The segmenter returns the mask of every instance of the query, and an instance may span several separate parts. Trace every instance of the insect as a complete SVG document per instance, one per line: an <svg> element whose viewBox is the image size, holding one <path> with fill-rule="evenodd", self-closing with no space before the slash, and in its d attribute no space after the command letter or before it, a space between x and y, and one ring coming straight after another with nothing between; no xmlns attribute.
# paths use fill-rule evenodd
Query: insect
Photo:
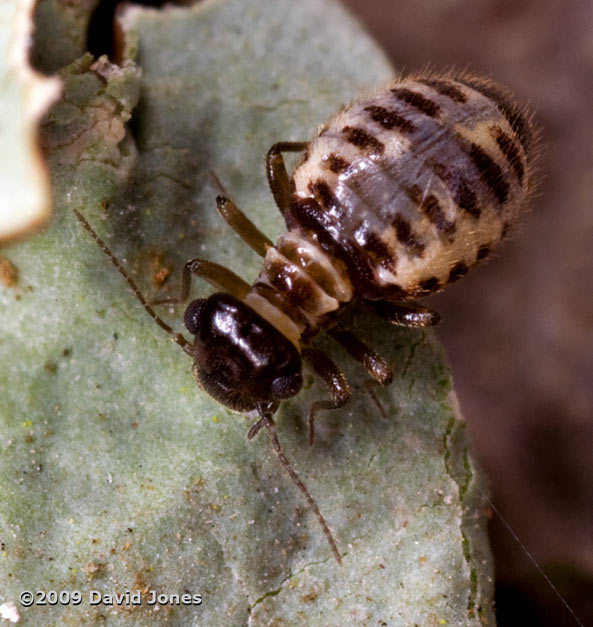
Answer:
<svg viewBox="0 0 593 627"><path fill-rule="evenodd" d="M249 440L265 427L280 461L317 516L338 563L342 563L338 547L319 508L282 450L272 418L282 401L298 394L303 384L302 365L307 362L326 385L330 398L313 403L308 413L309 440L313 444L315 419L319 411L343 407L351 393L347 380L336 364L311 342L322 328L365 368L375 381L385 386L392 381L392 371L386 361L339 323L340 313L352 302L359 301L393 324L418 328L436 324L439 315L413 299L439 291L491 253L523 210L533 185L534 130L529 116L512 99L507 91L493 82L469 74L442 74L428 74L400 78L342 108L322 126L311 142L281 142L272 146L265 159L269 186L288 228L274 245L226 195L217 196L218 212L249 246L263 257L263 268L252 286L223 266L198 258L185 263L180 296L149 303L124 268L79 212L75 214L124 277L148 313L193 360L193 374L198 384L220 403L237 412L257 412L260 418L248 431ZM185 327L194 337L193 343L167 325L152 309L155 304L187 302L193 273L221 290L211 296L190 301L184 316ZM288 175L283 154L291 151L304 153L292 176Z"/></svg>

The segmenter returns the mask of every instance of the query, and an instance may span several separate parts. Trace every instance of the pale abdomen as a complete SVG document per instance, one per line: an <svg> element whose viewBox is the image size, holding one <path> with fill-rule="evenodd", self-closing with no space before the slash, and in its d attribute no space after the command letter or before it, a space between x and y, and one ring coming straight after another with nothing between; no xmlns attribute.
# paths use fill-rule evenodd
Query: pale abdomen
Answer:
<svg viewBox="0 0 593 627"><path fill-rule="evenodd" d="M290 229L300 231L346 265L357 297L397 300L439 290L490 253L520 213L531 185L530 156L531 133L529 121L500 88L484 80L470 77L436 79L425 78L399 80L349 106L329 120L309 146L304 159L294 173L293 207L286 221Z"/></svg>

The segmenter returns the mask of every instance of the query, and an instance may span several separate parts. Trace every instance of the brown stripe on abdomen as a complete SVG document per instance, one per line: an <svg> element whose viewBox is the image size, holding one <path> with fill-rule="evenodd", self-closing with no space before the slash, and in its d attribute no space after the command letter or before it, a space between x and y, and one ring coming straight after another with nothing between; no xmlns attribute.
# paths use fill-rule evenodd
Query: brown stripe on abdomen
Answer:
<svg viewBox="0 0 593 627"><path fill-rule="evenodd" d="M318 180L309 184L309 191L312 193L323 208L328 209L336 208L341 206L339 201L333 193L328 183L322 179L318 179Z"/></svg>
<svg viewBox="0 0 593 627"><path fill-rule="evenodd" d="M518 106L513 103L511 97L504 90L490 82L485 80L471 77L461 77L454 79L466 85L490 99L494 102L520 140L526 152L529 150L532 142L532 133L530 124Z"/></svg>
<svg viewBox="0 0 593 627"><path fill-rule="evenodd" d="M445 184L449 190L453 199L457 206L477 219L480 217L481 210L478 204L476 195L462 174L448 169L444 164L434 161L430 161L426 163Z"/></svg>
<svg viewBox="0 0 593 627"><path fill-rule="evenodd" d="M412 229L408 221L400 215L396 214L393 223L398 241L411 253L416 256L422 256L425 248L424 244L418 239L417 235L413 233Z"/></svg>
<svg viewBox="0 0 593 627"><path fill-rule="evenodd" d="M336 174L339 174L345 171L350 165L348 161L335 153L330 153L327 157L326 161L327 161L330 170Z"/></svg>
<svg viewBox="0 0 593 627"><path fill-rule="evenodd" d="M428 279L424 280L420 282L419 287L422 292L429 293L437 291L440 287L440 282L438 278L433 276Z"/></svg>
<svg viewBox="0 0 593 627"><path fill-rule="evenodd" d="M362 246L363 250L368 253L372 260L379 265L394 274L396 273L397 258L395 253L376 233L368 233L365 242Z"/></svg>
<svg viewBox="0 0 593 627"><path fill-rule="evenodd" d="M501 204L505 203L508 197L510 186L501 167L476 143L472 142L468 153L479 173L481 178L491 190Z"/></svg>
<svg viewBox="0 0 593 627"><path fill-rule="evenodd" d="M405 133L413 133L416 129L414 124L396 112L392 111L380 106L372 105L364 108L364 111L369 112L371 119L383 128L388 130L397 129Z"/></svg>
<svg viewBox="0 0 593 627"><path fill-rule="evenodd" d="M489 255L490 251L490 246L486 245L482 245L478 250L477 255L477 261L480 261Z"/></svg>
<svg viewBox="0 0 593 627"><path fill-rule="evenodd" d="M421 207L424 212L432 224L434 224L439 231L447 235L450 241L453 241L453 236L456 229L455 224L447 219L436 197L431 194L425 200Z"/></svg>
<svg viewBox="0 0 593 627"><path fill-rule="evenodd" d="M469 269L464 262L460 261L453 266L450 271L448 278L448 282L453 282L461 278L467 273Z"/></svg>
<svg viewBox="0 0 593 627"><path fill-rule="evenodd" d="M409 195L412 200L425 214L433 225L434 224L438 231L448 236L449 241L453 241L453 236L456 229L455 224L447 219L441 206L434 194L428 194L425 198L419 185L414 185L409 191Z"/></svg>
<svg viewBox="0 0 593 627"><path fill-rule="evenodd" d="M358 127L346 126L341 130L347 142L363 150L369 149L372 151L379 153L384 153L385 147L383 143L363 129Z"/></svg>
<svg viewBox="0 0 593 627"><path fill-rule="evenodd" d="M521 160L519 150L513 140L498 126L492 126L490 131L501 151L515 172L520 183L523 184L524 176L524 167Z"/></svg>
<svg viewBox="0 0 593 627"><path fill-rule="evenodd" d="M397 99L410 105L429 117L434 118L438 117L440 113L440 106L431 100L418 93L406 88L396 88L389 90L394 94Z"/></svg>
<svg viewBox="0 0 593 627"><path fill-rule="evenodd" d="M439 79L428 78L426 79L417 79L417 82L421 83L430 87L440 94L445 96L458 103L464 103L467 101L467 97L460 89L450 82L445 80Z"/></svg>

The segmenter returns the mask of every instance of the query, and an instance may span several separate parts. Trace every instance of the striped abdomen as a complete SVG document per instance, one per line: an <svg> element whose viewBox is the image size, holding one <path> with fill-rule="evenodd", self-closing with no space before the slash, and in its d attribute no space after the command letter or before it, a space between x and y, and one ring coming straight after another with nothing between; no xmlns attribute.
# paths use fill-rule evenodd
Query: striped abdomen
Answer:
<svg viewBox="0 0 593 627"><path fill-rule="evenodd" d="M329 255L345 264L357 297L399 299L436 291L459 277L494 248L520 213L531 185L531 129L529 120L502 89L487 81L469 76L437 78L428 76L398 80L375 93L356 101L330 119L310 144L305 157L293 174L294 192L291 212L286 221L290 229L321 245Z"/></svg>

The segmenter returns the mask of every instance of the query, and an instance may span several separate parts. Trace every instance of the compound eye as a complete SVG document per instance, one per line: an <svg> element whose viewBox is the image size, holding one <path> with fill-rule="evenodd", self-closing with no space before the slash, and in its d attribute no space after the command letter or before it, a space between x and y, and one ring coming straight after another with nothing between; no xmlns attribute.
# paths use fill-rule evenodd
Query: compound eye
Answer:
<svg viewBox="0 0 593 627"><path fill-rule="evenodd" d="M186 309L184 315L184 323L188 331L193 335L197 334L199 326L199 317L206 299L198 299L191 302Z"/></svg>
<svg viewBox="0 0 593 627"><path fill-rule="evenodd" d="M303 382L301 373L298 372L291 375L276 377L272 382L270 388L272 398L278 400L290 398L294 396L300 391Z"/></svg>

